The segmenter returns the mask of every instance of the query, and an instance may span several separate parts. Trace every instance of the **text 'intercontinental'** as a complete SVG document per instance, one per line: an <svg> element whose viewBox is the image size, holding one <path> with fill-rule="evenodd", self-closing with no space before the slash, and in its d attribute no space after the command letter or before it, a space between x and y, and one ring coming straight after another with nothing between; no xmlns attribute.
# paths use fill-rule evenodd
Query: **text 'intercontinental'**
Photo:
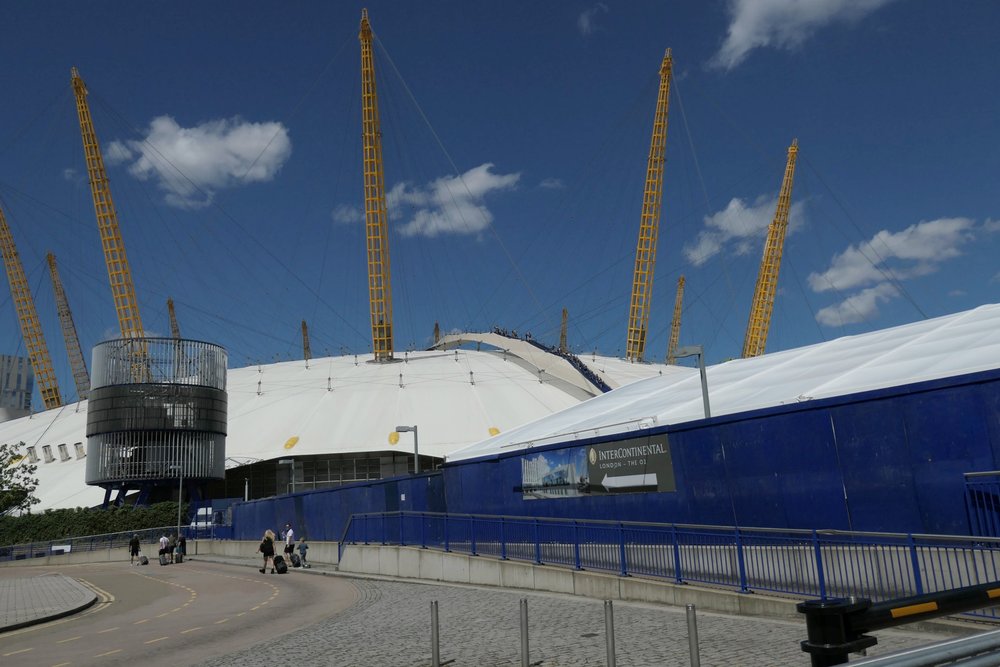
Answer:
<svg viewBox="0 0 1000 667"><path fill-rule="evenodd" d="M613 449L602 449L597 452L600 461L604 461L620 459L626 459L649 456L657 454L666 454L665 446L661 443L626 447L621 447Z"/></svg>

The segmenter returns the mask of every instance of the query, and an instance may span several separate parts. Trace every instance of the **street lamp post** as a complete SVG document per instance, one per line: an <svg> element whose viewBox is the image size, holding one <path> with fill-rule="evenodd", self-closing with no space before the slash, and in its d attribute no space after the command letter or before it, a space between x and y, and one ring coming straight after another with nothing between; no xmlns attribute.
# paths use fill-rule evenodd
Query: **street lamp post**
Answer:
<svg viewBox="0 0 1000 667"><path fill-rule="evenodd" d="M704 361L703 345L692 345L679 348L675 351L675 357L678 358L696 356L699 368L705 418L711 418L708 392L707 377Z"/></svg>
<svg viewBox="0 0 1000 667"><path fill-rule="evenodd" d="M413 432L414 438L414 448L415 470L415 474L420 474L420 467L418 445L418 427L415 425L411 426L407 426L397 426L394 431L398 433L409 432Z"/></svg>
<svg viewBox="0 0 1000 667"><path fill-rule="evenodd" d="M180 538L181 532L181 508L183 497L183 465L171 465L169 469L178 471L179 479L177 526L177 532L176 536L178 541Z"/></svg>

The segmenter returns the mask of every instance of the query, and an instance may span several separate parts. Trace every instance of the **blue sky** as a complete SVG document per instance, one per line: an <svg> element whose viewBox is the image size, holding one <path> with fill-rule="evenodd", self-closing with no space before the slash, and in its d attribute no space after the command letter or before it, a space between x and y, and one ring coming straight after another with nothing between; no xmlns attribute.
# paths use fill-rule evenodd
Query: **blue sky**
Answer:
<svg viewBox="0 0 1000 667"><path fill-rule="evenodd" d="M426 348L436 321L446 331L503 326L555 344L562 307L569 309L572 348L621 355L660 60L669 46L674 56L663 207L647 359L663 360L679 274L687 280L680 344L704 344L710 363L739 356L761 253L792 137L801 145L792 216L768 344L770 352L959 311L997 300L1000 148L1000 72L994 62L1000 4L903 0L722 0L715 2L426 2L6 3L0 28L4 104L0 105L0 198L24 264L64 396L75 396L45 264L45 252L55 252L84 350L118 331L86 176L69 75L75 65L90 88L91 109L106 159L145 327L151 334L169 334L166 298L174 298L182 335L225 344L233 366L301 357L300 321L308 320L314 355L369 351L361 180L358 22L367 5L374 30L387 190L389 194L396 350ZM24 354L14 308L5 290L0 298L0 350Z"/></svg>

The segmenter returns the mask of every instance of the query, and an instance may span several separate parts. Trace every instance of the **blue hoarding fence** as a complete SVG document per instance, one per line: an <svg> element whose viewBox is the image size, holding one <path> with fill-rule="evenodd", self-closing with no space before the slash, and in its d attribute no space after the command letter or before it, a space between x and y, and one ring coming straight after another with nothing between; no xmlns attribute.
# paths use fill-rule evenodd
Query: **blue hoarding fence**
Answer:
<svg viewBox="0 0 1000 667"><path fill-rule="evenodd" d="M622 576L641 576L728 587L744 592L760 591L824 599L858 596L877 601L929 593L1000 580L1000 538L961 536L740 527L416 512L389 512L351 515L339 543L339 555L350 543L410 546L582 569L614 572ZM994 617L992 610L978 613Z"/></svg>

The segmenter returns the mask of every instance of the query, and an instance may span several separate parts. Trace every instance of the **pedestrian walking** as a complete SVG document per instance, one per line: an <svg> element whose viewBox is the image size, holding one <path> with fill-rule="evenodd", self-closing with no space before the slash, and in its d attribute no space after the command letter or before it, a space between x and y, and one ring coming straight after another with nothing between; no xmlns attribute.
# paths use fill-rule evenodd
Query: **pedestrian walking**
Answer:
<svg viewBox="0 0 1000 667"><path fill-rule="evenodd" d="M140 542L138 534L134 534L129 543L130 561L130 565L137 565L140 553Z"/></svg>
<svg viewBox="0 0 1000 667"><path fill-rule="evenodd" d="M304 569L312 566L307 563L307 551L309 547L303 536L299 541L298 545L298 549L301 565Z"/></svg>
<svg viewBox="0 0 1000 667"><path fill-rule="evenodd" d="M264 534L258 550L263 556L263 566L259 571L264 574L267 569L269 560L271 565L271 573L275 573L274 564L274 545L275 535L273 531L267 529Z"/></svg>

